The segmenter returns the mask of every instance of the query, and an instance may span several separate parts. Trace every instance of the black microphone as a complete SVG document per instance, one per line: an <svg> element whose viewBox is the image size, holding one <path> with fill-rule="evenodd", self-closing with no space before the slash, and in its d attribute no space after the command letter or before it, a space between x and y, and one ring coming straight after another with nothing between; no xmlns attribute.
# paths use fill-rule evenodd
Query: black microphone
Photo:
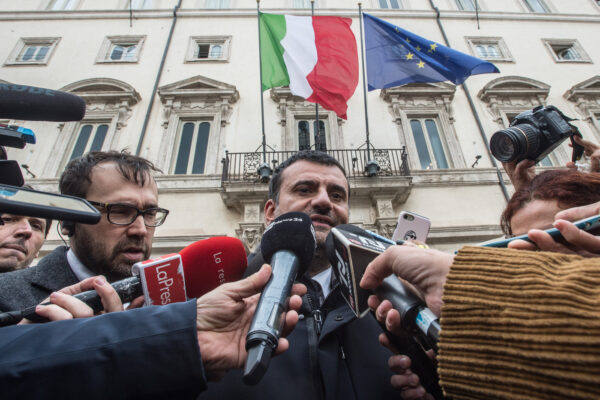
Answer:
<svg viewBox="0 0 600 400"><path fill-rule="evenodd" d="M283 325L283 317L287 307L292 285L297 276L304 274L311 262L316 248L316 240L314 228L311 219L307 214L299 212L290 212L280 216L271 223L265 231L261 240L261 250L263 257L267 263L271 264L272 274L262 293L254 315L252 323L246 337L246 348L248 355L245 366L243 380L246 384L253 385L260 381L267 369L272 353L276 349Z"/></svg>
<svg viewBox="0 0 600 400"><path fill-rule="evenodd" d="M411 368L419 377L424 388L437 399L444 398L439 386L437 373L431 361L422 349L433 349L437 354L437 343L439 339L440 326L437 317L428 309L424 303L413 291L394 275L389 275L374 292L382 300L387 299L400 314L403 328L409 335L397 336L386 331L387 335L391 342L412 360ZM362 317L371 311L366 302L371 291L360 288L359 284L368 264L378 255L394 244L353 225L339 225L331 230L326 241L326 249L328 258L341 285L341 293L356 315ZM386 326L381 324L384 331Z"/></svg>
<svg viewBox="0 0 600 400"><path fill-rule="evenodd" d="M84 117L86 108L85 101L79 96L60 91L36 87L6 83L0 83L0 118L19 120L42 121L55 121L59 122L74 121L79 121Z"/></svg>

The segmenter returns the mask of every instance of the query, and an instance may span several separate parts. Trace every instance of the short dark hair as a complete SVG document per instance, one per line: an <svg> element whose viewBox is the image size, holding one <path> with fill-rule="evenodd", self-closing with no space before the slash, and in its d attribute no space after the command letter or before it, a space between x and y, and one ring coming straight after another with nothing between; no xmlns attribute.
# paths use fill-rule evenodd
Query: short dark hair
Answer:
<svg viewBox="0 0 600 400"><path fill-rule="evenodd" d="M512 228L510 222L516 212L523 208L526 204L534 200L556 200L559 207L563 209L582 206L594 203L600 201L600 173L587 173L574 170L562 170L549 170L536 175L530 184L516 191L511 198L501 216L501 226L502 230L505 235L512 235Z"/></svg>
<svg viewBox="0 0 600 400"><path fill-rule="evenodd" d="M349 188L349 182L344 167L340 164L338 160L334 158L325 152L309 150L301 150L290 157L276 167L269 184L269 199L273 199L277 204L280 187L282 182L281 178L283 171L293 163L301 160L324 165L338 167L344 175Z"/></svg>
<svg viewBox="0 0 600 400"><path fill-rule="evenodd" d="M52 224L52 219L48 218L45 219L46 223L46 224L44 236L47 237L48 234ZM22 187L33 190L36 190L30 184L24 183Z"/></svg>
<svg viewBox="0 0 600 400"><path fill-rule="evenodd" d="M126 180L141 186L145 185L146 181L152 178L151 171L161 172L153 163L148 160L138 156L133 155L124 150L122 151L90 152L83 155L70 161L61 175L59 182L59 188L61 193L67 195L85 198L90 185L92 184L90 177L92 169L97 165L103 163L112 162L116 164L119 171Z"/></svg>

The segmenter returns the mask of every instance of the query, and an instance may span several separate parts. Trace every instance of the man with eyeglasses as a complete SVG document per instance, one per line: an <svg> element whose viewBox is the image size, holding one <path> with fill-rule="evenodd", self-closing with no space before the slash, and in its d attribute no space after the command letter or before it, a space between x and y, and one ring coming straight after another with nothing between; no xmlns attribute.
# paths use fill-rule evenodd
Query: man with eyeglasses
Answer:
<svg viewBox="0 0 600 400"><path fill-rule="evenodd" d="M111 151L107 152L91 152L70 161L60 178L59 187L62 194L85 198L102 213L101 221L96 225L62 222L62 232L69 237L70 247L60 246L41 260L35 267L0 275L0 310L5 311L19 310L39 303L53 292L92 276L104 275L110 283L131 276L131 267L137 262L149 259L155 227L161 225L165 220L169 210L158 207L158 190L151 172L158 171L149 160L123 152Z"/></svg>

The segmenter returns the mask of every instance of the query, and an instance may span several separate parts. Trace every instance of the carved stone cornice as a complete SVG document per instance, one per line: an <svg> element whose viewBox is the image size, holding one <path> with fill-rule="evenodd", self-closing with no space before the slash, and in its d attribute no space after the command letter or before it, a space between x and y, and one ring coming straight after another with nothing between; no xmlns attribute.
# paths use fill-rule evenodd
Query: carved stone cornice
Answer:
<svg viewBox="0 0 600 400"><path fill-rule="evenodd" d="M593 119L593 112L600 109L600 75L597 75L580 83L575 85L565 92L564 97L568 100L575 103L575 106L579 114L585 119Z"/></svg>
<svg viewBox="0 0 600 400"><path fill-rule="evenodd" d="M402 115L401 110L405 110L415 108L429 107L434 108L444 107L451 121L454 121L452 105L452 102L456 89L455 85L443 82L437 83L427 83L411 84L380 90L380 97L386 102L390 103L390 109L394 118L395 123L400 124Z"/></svg>
<svg viewBox="0 0 600 400"><path fill-rule="evenodd" d="M226 126L232 113L232 109L231 105L235 103L239 100L239 93L235 86L207 78L203 76L195 76L190 78L160 87L158 90L159 97L163 105L163 126L168 125L169 117L174 110L178 113L205 111L208 113L219 113L221 126Z"/></svg>

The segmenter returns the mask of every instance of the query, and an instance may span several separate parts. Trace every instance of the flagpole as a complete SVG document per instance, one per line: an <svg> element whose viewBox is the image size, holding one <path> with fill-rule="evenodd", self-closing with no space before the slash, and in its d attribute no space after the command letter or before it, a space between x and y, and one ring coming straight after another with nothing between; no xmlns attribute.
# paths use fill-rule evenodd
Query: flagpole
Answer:
<svg viewBox="0 0 600 400"><path fill-rule="evenodd" d="M315 102L316 127L314 132L314 136L315 150L319 150L318 145L318 139L320 132L319 114L318 111L319 104ZM311 0L311 16L314 17L314 1L316 0Z"/></svg>
<svg viewBox="0 0 600 400"><path fill-rule="evenodd" d="M257 172L262 182L268 182L272 173L272 170L266 160L266 137L265 132L264 109L263 91L262 68L260 26L260 0L256 0L257 2L257 11L258 33L259 55L259 65L260 87L260 94L261 116L262 138L262 156L263 162L258 168Z"/></svg>
<svg viewBox="0 0 600 400"><path fill-rule="evenodd" d="M365 171L369 177L375 176L380 168L376 161L371 159L370 152L370 148L369 125L368 118L367 97L365 60L363 40L363 20L361 2L358 3L359 11L360 41L361 45L361 61L362 65L363 87L364 106L365 112L366 139L367 153L367 161L365 165Z"/></svg>

